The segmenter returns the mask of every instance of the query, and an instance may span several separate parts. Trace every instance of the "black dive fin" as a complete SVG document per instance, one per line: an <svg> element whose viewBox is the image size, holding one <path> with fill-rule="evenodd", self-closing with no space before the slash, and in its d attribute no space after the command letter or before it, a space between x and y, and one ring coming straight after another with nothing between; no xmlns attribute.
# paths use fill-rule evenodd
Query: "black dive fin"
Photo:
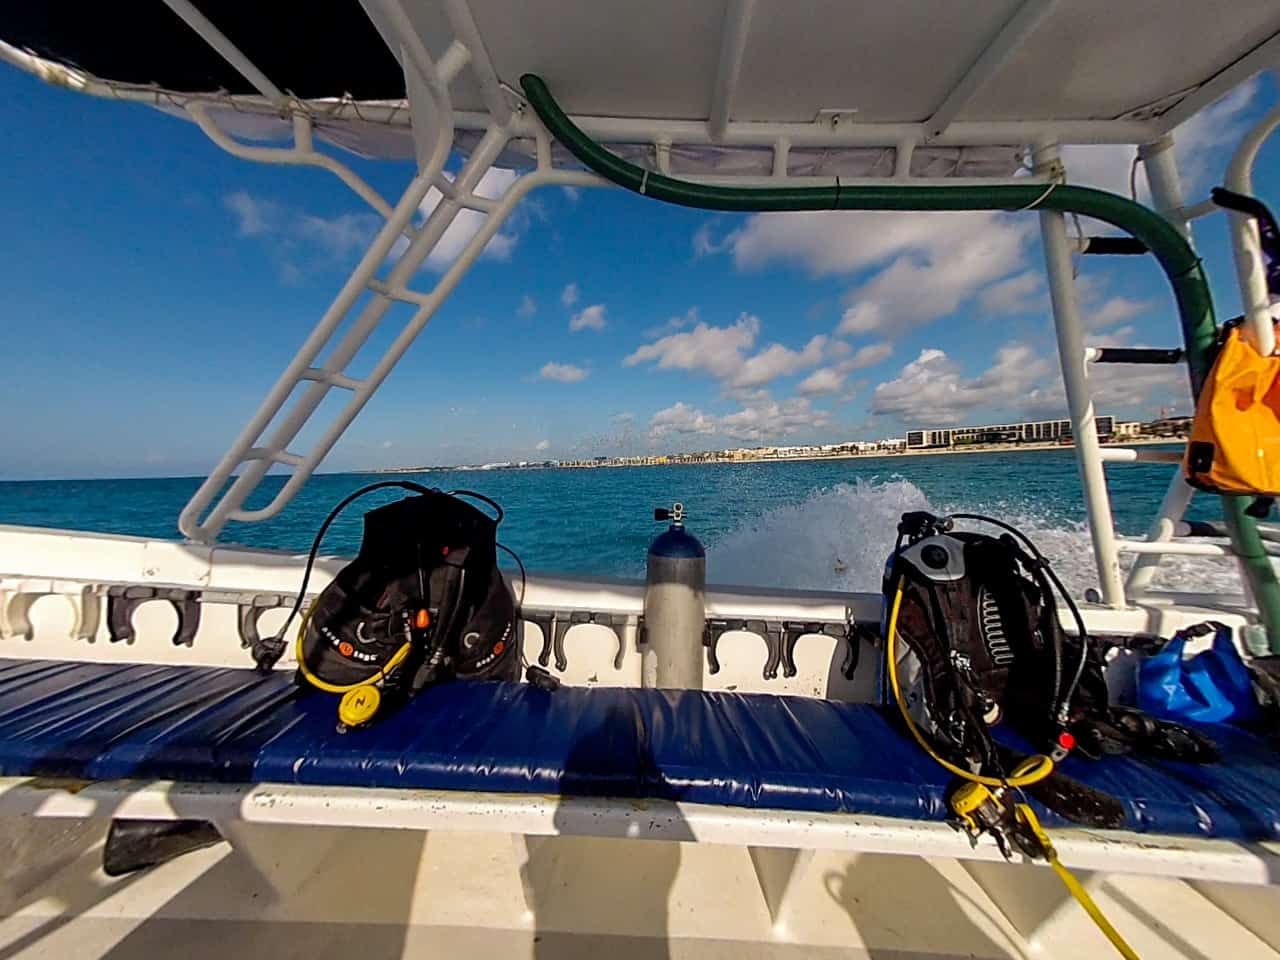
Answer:
<svg viewBox="0 0 1280 960"><path fill-rule="evenodd" d="M1048 809L1074 823L1101 829L1119 829L1125 826L1124 808L1116 798L1055 771L1047 778L1024 789L1032 797Z"/></svg>
<svg viewBox="0 0 1280 960"><path fill-rule="evenodd" d="M1049 810L1074 823L1101 829L1119 829L1125 826L1125 812L1121 803L1112 796L1065 775L1056 769L1047 778L1022 789ZM1022 758L1002 746L999 750L1000 763L1005 770L1012 770Z"/></svg>
<svg viewBox="0 0 1280 960"><path fill-rule="evenodd" d="M118 876L167 862L183 854L215 844L224 839L212 823L202 820L159 820L113 819L107 837L103 855L103 870L109 876Z"/></svg>

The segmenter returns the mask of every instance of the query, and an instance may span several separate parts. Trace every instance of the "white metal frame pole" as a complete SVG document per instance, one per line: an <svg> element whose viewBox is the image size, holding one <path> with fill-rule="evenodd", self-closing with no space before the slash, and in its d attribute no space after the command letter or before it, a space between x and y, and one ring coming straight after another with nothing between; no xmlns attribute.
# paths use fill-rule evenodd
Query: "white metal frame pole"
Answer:
<svg viewBox="0 0 1280 960"><path fill-rule="evenodd" d="M1039 214L1042 241L1063 379L1102 600L1108 607L1119 608L1126 606L1124 589L1120 574L1114 527L1088 377L1082 325L1078 309L1071 250L1064 215L1059 211L1041 210ZM1057 144L1040 144L1034 149L1033 162L1036 174L1051 176L1061 170Z"/></svg>
<svg viewBox="0 0 1280 960"><path fill-rule="evenodd" d="M408 186L383 227L328 310L274 386L245 429L179 515L178 527L185 536L209 543L229 520L243 517L240 507L274 463L286 463L298 468L308 459L286 449L338 379L349 380L342 370L363 344L393 302L386 296L376 296L365 308L334 350L325 367L310 375L310 368L386 260L394 244L407 229L431 186L440 179L455 137L453 109L448 87L419 46L413 46L413 65L405 72L419 74L434 104L433 145L426 163ZM412 271L427 255L460 208L458 202L445 199L412 242L388 280L399 285L405 281L396 271ZM306 379L312 381L261 448L254 446L287 402L295 386ZM490 129L480 144L499 139L485 165L490 164L510 135L503 129ZM199 518L238 469L239 474L202 522ZM366 384L349 383L361 407L370 393ZM288 500L277 497L269 508L251 512L257 516L271 516ZM331 434L322 443L327 450L337 438ZM294 144L300 152L305 144Z"/></svg>
<svg viewBox="0 0 1280 960"><path fill-rule="evenodd" d="M754 8L755 0L731 0L725 11L718 62L710 101L708 127L711 139L716 142L723 140L731 117L734 97L737 88Z"/></svg>
<svg viewBox="0 0 1280 960"><path fill-rule="evenodd" d="M1157 140L1140 146L1138 152L1146 171L1154 208L1182 233L1190 244L1194 240L1184 211L1186 206L1175 157L1173 136L1167 135ZM1184 479L1179 469L1170 480L1156 516L1146 531L1145 540L1150 543L1168 543L1176 536L1177 528L1196 491ZM1140 553L1127 578L1126 589L1130 598L1135 598L1149 588L1161 562L1160 552Z"/></svg>
<svg viewBox="0 0 1280 960"><path fill-rule="evenodd" d="M163 0L168 7L247 80L263 96L279 107L287 106L289 98L210 21L188 0Z"/></svg>
<svg viewBox="0 0 1280 960"><path fill-rule="evenodd" d="M1229 215L1232 247L1240 289L1246 334L1261 354L1270 355L1276 350L1276 340L1269 294L1256 222L1252 217L1232 211ZM1280 106L1276 106L1261 119L1242 140L1228 167L1224 183L1229 190L1246 195L1252 193L1252 169L1261 146L1280 125ZM1275 75L1280 81L1280 70Z"/></svg>
<svg viewBox="0 0 1280 960"><path fill-rule="evenodd" d="M228 514L239 506L270 468L271 460L260 458L246 463L246 458L265 430L285 404L296 385L307 378L307 373L385 260L393 245L406 229L431 186L431 179L420 174L410 183L385 224L329 308L269 392L257 411L230 448L181 512L178 521L179 530L190 539L206 542L213 540L229 518ZM221 496L216 510L201 523L200 516L238 469L239 474L229 490ZM308 413L323 399L324 385L316 385L318 394L309 405ZM331 360L328 365L335 374L342 371ZM288 439L298 432L295 427Z"/></svg>

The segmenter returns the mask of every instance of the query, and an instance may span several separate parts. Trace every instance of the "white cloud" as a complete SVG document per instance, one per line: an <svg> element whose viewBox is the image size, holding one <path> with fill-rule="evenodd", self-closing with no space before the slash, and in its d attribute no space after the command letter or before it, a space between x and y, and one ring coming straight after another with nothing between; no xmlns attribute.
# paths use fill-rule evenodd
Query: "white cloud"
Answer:
<svg viewBox="0 0 1280 960"><path fill-rule="evenodd" d="M716 431L715 419L681 401L654 414L650 421L649 435L651 440L658 440L671 434L710 434Z"/></svg>
<svg viewBox="0 0 1280 960"><path fill-rule="evenodd" d="M742 367L745 353L753 347L760 328L759 317L743 313L731 326L715 327L700 321L692 330L672 334L638 348L624 359L624 365L632 366L653 360L660 369L706 372L716 379L728 379Z"/></svg>
<svg viewBox="0 0 1280 960"><path fill-rule="evenodd" d="M274 236L312 244L331 256L345 258L364 251L382 226L382 218L373 213L353 212L327 217L295 211L240 190L225 197L226 206L237 216L238 231L241 236ZM458 212L426 260L428 267L443 269L449 266L484 225L486 217L482 212L464 209ZM492 199L499 199L518 176L514 171L492 168L481 177L475 190L478 195ZM509 218L506 231L495 234L486 245L482 255L498 259L508 259L518 240L518 233ZM432 187L419 208L419 227L429 217L443 198L438 189ZM401 256L408 247L408 240L401 236L392 249L395 256Z"/></svg>
<svg viewBox="0 0 1280 960"><path fill-rule="evenodd" d="M1038 355L1026 344L1008 343L997 349L994 364L975 378L965 378L956 364L941 350L925 349L894 378L875 387L870 407L873 414L895 416L905 424L946 426L966 422L991 422L1013 416L1066 416L1066 402L1057 357ZM1135 367L1093 364L1088 367L1089 382L1096 409L1100 414L1152 418L1162 406L1190 412L1189 388L1185 370L1177 366L1151 366ZM1116 335L1105 338L1112 343L1123 342L1127 335L1117 330Z"/></svg>
<svg viewBox="0 0 1280 960"><path fill-rule="evenodd" d="M1003 409L1014 406L1023 411L1041 411L1059 402L1052 388L1057 382L1057 371L1046 358L1038 356L1026 344L1010 343L999 348L993 365L976 378L964 378L959 368L941 349L926 349L904 367L897 378L879 384L872 393L871 410L872 414L895 416L904 423L945 425L959 423L965 415L980 408Z"/></svg>
<svg viewBox="0 0 1280 960"><path fill-rule="evenodd" d="M526 294L522 298L517 311L518 316L526 319L532 317L536 312L537 308L535 300L530 296Z"/></svg>
<svg viewBox="0 0 1280 960"><path fill-rule="evenodd" d="M1116 413L1148 419L1158 416L1163 408L1184 415L1193 413L1188 376L1183 365L1146 365L1137 367L1105 364L1090 364L1089 376L1096 409L1101 413Z"/></svg>
<svg viewBox="0 0 1280 960"><path fill-rule="evenodd" d="M1211 154L1218 147L1235 144L1249 127L1248 109L1260 86L1260 78L1255 76L1252 80L1234 89L1209 107L1184 122L1174 131L1175 149L1183 178L1192 186L1200 186L1207 176L1221 176L1221 166L1211 163Z"/></svg>
<svg viewBox="0 0 1280 960"><path fill-rule="evenodd" d="M576 282L571 282L565 286L561 294L561 303L567 307L571 307L577 303L580 295L578 286Z"/></svg>
<svg viewBox="0 0 1280 960"><path fill-rule="evenodd" d="M644 332L644 337L660 337L684 328L698 321L698 308L695 306L688 309L685 314L671 317L663 323L647 328Z"/></svg>
<svg viewBox="0 0 1280 960"><path fill-rule="evenodd" d="M271 253L278 261L282 281L289 285L299 285L305 274L295 261L283 259L284 254L313 256L317 253L327 258L344 259L364 250L378 231L382 220L373 213L353 212L330 217L323 217L296 211L273 201L256 197L244 190L238 190L224 197L224 205L236 216L238 236L272 238L279 242L271 245Z"/></svg>
<svg viewBox="0 0 1280 960"><path fill-rule="evenodd" d="M798 384L796 390L803 395L827 395L839 393L843 388L849 373L880 363L893 353L893 345L883 341L863 346L855 352L845 341L834 341L832 346L839 348L829 351L834 354L843 354L843 359L832 366L818 369Z"/></svg>
<svg viewBox="0 0 1280 960"><path fill-rule="evenodd" d="M224 197L224 203L236 216L238 233L242 236L257 236L272 232L278 214L278 209L275 204L254 197L245 190L238 190Z"/></svg>
<svg viewBox="0 0 1280 960"><path fill-rule="evenodd" d="M978 301L979 308L988 315L1013 315L1048 309L1048 303L1041 275L1028 271L1007 278L991 284L981 291Z"/></svg>
<svg viewBox="0 0 1280 960"><path fill-rule="evenodd" d="M881 270L845 298L849 304L836 331L841 334L876 332L894 336L951 313L968 300L1023 266L1028 245L1035 231L1034 220L992 212L825 211L793 214L757 214L725 239L740 270L778 262L794 263L817 275L852 273L882 266Z"/></svg>
<svg viewBox="0 0 1280 960"><path fill-rule="evenodd" d="M311 215L303 215L297 219L297 232L324 248L336 258L364 252L380 228L382 221L376 214L348 213L332 218L327 218Z"/></svg>
<svg viewBox="0 0 1280 960"><path fill-rule="evenodd" d="M1034 229L1034 224L991 212L820 211L796 213L765 213L752 216L743 227L725 238L739 269L757 268L776 261L795 263L816 275L851 273L909 254L925 259L938 259L990 237L993 232L1012 232L1019 243Z"/></svg>
<svg viewBox="0 0 1280 960"><path fill-rule="evenodd" d="M1081 306L1082 320L1086 329L1099 330L1121 324L1147 312L1155 305L1153 301L1131 299L1123 296L1116 296L1105 301L1095 309L1086 305Z"/></svg>
<svg viewBox="0 0 1280 960"><path fill-rule="evenodd" d="M736 412L716 417L681 401L653 415L649 427L649 439L655 442L671 435L721 435L745 442L758 442L787 436L806 429L821 429L831 424L830 412L812 408L808 398L792 398L780 401L773 400L767 393L760 393Z"/></svg>
<svg viewBox="0 0 1280 960"><path fill-rule="evenodd" d="M293 211L273 201L255 197L243 189L225 196L224 203L236 216L238 235L245 237L275 237L312 244L331 256L342 257L364 250L378 230L381 220L377 215L370 213L346 213L329 218Z"/></svg>
<svg viewBox="0 0 1280 960"><path fill-rule="evenodd" d="M617 424L624 425L633 422L634 418L634 413L630 411L623 411L610 417L610 422Z"/></svg>
<svg viewBox="0 0 1280 960"><path fill-rule="evenodd" d="M763 386L780 377L793 374L821 362L827 340L826 335L815 335L799 352L775 343L745 360L740 368L729 380L729 386L749 389Z"/></svg>
<svg viewBox="0 0 1280 960"><path fill-rule="evenodd" d="M604 329L606 325L605 313L606 309L603 304L596 304L587 307L578 313L572 316L569 325L570 332L576 332L586 329L600 331Z"/></svg>
<svg viewBox="0 0 1280 960"><path fill-rule="evenodd" d="M551 445L549 440L543 439L538 442L535 446L536 451L544 451L550 448Z"/></svg>
<svg viewBox="0 0 1280 960"><path fill-rule="evenodd" d="M426 260L428 267L439 270L446 269L484 225L488 215L480 211L465 209L458 212ZM517 178L517 171L493 167L482 175L474 190L477 195L490 199L499 199ZM518 240L518 234L512 227L510 218L507 223L507 232L496 233L486 245L482 255L501 260L508 260ZM428 192L418 209L424 223L444 197L434 186ZM406 243L401 239L397 249L402 253Z"/></svg>
<svg viewBox="0 0 1280 960"><path fill-rule="evenodd" d="M391 449L394 445L393 441L389 440L384 440L381 446L385 449Z"/></svg>
<svg viewBox="0 0 1280 960"><path fill-rule="evenodd" d="M838 393L843 387L846 375L833 368L820 368L812 373L798 384L796 388L798 393L805 395L828 395Z"/></svg>
<svg viewBox="0 0 1280 960"><path fill-rule="evenodd" d="M539 370L539 376L544 379L562 383L573 383L581 381L587 377L588 373L586 369L573 364L565 364L554 362L548 362Z"/></svg>
<svg viewBox="0 0 1280 960"><path fill-rule="evenodd" d="M669 334L638 348L625 358L624 365L631 366L653 361L659 369L704 373L719 381L724 389L740 394L762 387L780 377L794 374L820 363L828 349L829 337L817 334L798 350L774 343L752 354L762 325L758 317L743 312L733 324L721 327L699 322L692 329Z"/></svg>
<svg viewBox="0 0 1280 960"><path fill-rule="evenodd" d="M692 239L695 259L710 255L718 254L729 247L733 242L734 233L731 233L720 239L715 239L714 232L717 220L713 218L702 224L695 232Z"/></svg>
<svg viewBox="0 0 1280 960"><path fill-rule="evenodd" d="M858 349L851 357L839 364L839 369L844 372L848 372L873 366L888 358L893 352L893 347L891 343L882 341L864 346Z"/></svg>
<svg viewBox="0 0 1280 960"><path fill-rule="evenodd" d="M935 222L936 231L922 231L912 236L912 244L886 268L846 297L853 304L846 310L836 331L843 334L876 332L886 335L899 335L954 312L961 304L1022 265L1026 244L1034 229L1033 222L990 213L978 213L945 223Z"/></svg>
<svg viewBox="0 0 1280 960"><path fill-rule="evenodd" d="M815 275L848 274L875 268L879 271L849 296L849 305L836 331L840 334L876 332L895 336L952 313L972 299L988 314L1014 314L1042 310L1045 300L1036 274L1022 270L1035 226L1035 218L987 212L950 213L878 211L821 211L804 213L764 213L751 216L742 227L717 240L710 220L694 234L694 252L705 255L729 248L739 269L753 269L773 263L791 263ZM1203 192L1206 173L1220 169L1223 146L1238 137L1259 84L1255 81L1235 91L1177 130L1176 149L1188 190ZM1066 147L1062 152L1070 180L1127 195L1133 148L1120 146ZM1139 199L1147 198L1144 171L1138 170ZM1087 231L1110 229L1086 222Z"/></svg>
<svg viewBox="0 0 1280 960"><path fill-rule="evenodd" d="M805 429L821 429L830 425L831 417L827 411L812 408L807 398L791 398L779 401L764 398L756 402L748 404L740 411L721 418L720 427L722 432L736 439L746 441L760 441L788 436Z"/></svg>

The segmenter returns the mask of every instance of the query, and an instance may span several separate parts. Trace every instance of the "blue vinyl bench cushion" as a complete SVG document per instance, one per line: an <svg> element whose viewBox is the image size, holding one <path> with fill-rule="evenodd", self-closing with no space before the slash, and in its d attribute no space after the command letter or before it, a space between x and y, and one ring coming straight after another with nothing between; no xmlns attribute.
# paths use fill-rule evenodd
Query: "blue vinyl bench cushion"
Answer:
<svg viewBox="0 0 1280 960"><path fill-rule="evenodd" d="M113 779L165 779L238 783L263 782L660 799L797 811L852 812L924 820L944 819L947 778L879 707L796 697L712 692L566 687L551 694L522 683L451 683L428 689L400 710L367 729L340 734L336 728L336 698L296 687L288 673L260 674L246 669L0 659L0 775ZM1217 726L1207 731L1223 749L1224 763L1205 766L1124 758L1067 761L1063 771L1120 799L1132 830L1250 840L1280 838L1280 770L1267 743L1238 729Z"/></svg>

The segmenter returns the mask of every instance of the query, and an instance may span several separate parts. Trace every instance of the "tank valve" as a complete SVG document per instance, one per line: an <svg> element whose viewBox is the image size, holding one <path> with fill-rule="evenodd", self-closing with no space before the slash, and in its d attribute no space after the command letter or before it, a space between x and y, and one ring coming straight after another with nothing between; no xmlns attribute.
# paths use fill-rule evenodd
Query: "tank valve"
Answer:
<svg viewBox="0 0 1280 960"><path fill-rule="evenodd" d="M654 511L654 520L657 522L670 521L677 526L681 526L685 517L685 510L682 502L675 502L671 508L656 508Z"/></svg>

